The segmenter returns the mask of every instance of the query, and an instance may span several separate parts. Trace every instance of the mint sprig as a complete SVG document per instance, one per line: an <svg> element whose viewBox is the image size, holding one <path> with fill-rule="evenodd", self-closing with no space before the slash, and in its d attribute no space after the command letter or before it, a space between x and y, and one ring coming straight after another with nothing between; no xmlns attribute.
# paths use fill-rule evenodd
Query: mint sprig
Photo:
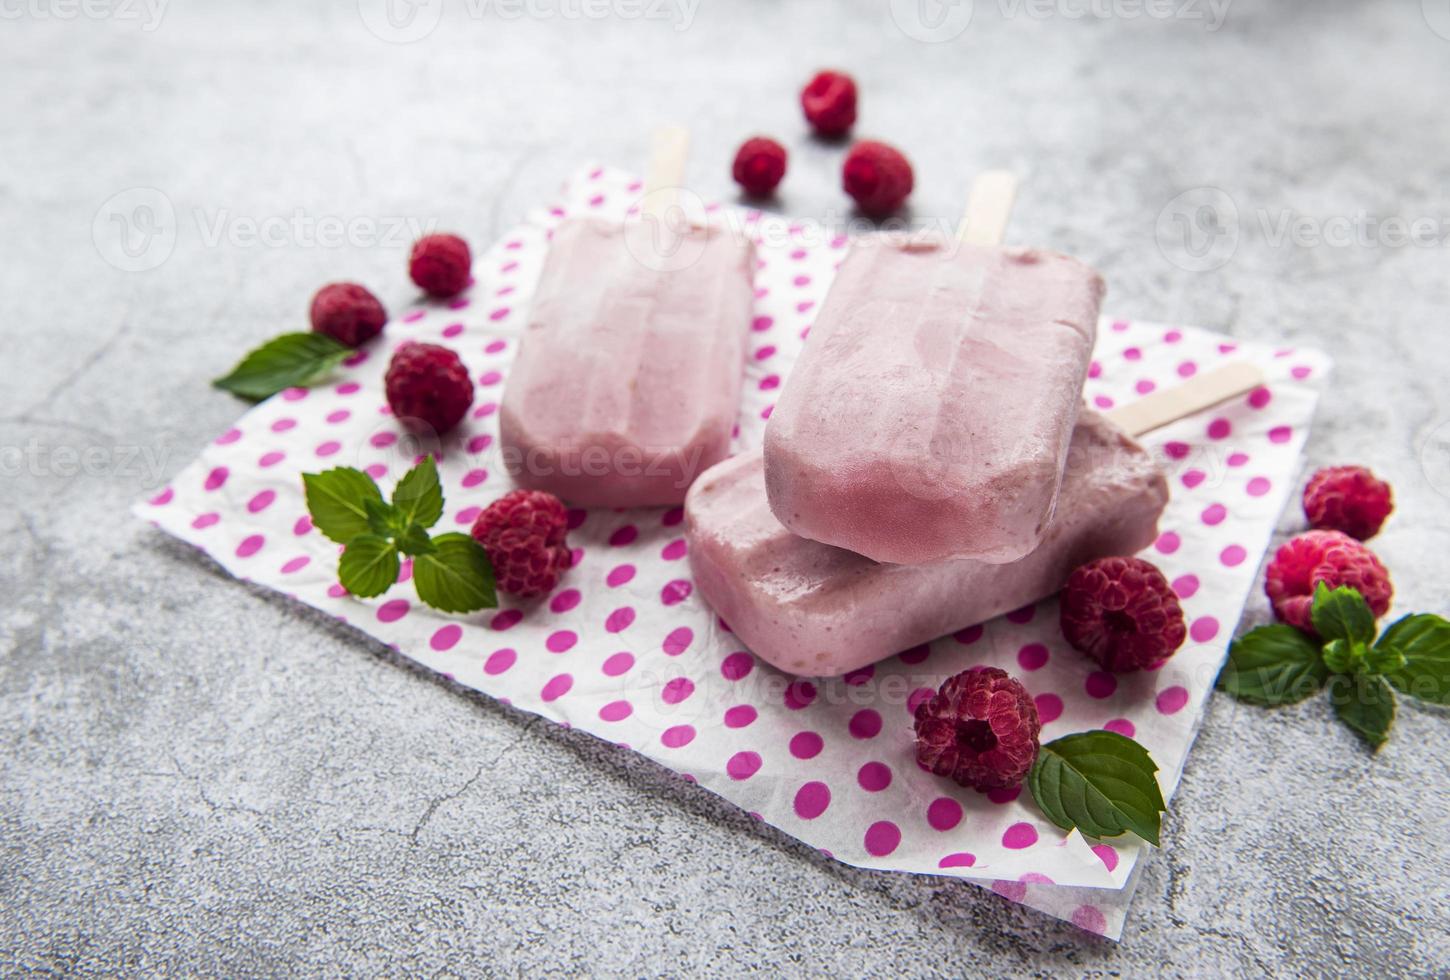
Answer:
<svg viewBox="0 0 1450 980"><path fill-rule="evenodd" d="M247 354L230 373L213 381L213 385L250 400L260 401L288 388L307 386L329 373L352 353L353 349L326 335L314 332L282 334Z"/></svg>
<svg viewBox="0 0 1450 980"><path fill-rule="evenodd" d="M390 500L385 500L375 481L366 473L353 468L342 467L303 476L306 499L314 526L328 538L344 546L338 565L339 582L353 595L364 599L383 595L398 579L403 554L413 559L413 580L420 601L445 612L464 613L497 606L494 572L486 552L470 535L451 532L430 536L428 530L443 517L444 499L435 463L428 455L400 480Z"/></svg>
<svg viewBox="0 0 1450 980"><path fill-rule="evenodd" d="M1310 619L1319 634L1318 639L1287 625L1259 627L1234 640L1217 686L1240 700L1267 706L1295 703L1326 687L1337 717L1376 750L1386 742L1396 714L1396 693L1439 704L1450 704L1450 621L1434 614L1414 614L1401 618L1377 636L1376 617L1361 594L1351 587L1330 588L1322 582L1315 588Z"/></svg>
<svg viewBox="0 0 1450 980"><path fill-rule="evenodd" d="M1097 838L1116 837L1130 831L1154 846L1158 846L1162 812L1167 808L1155 775L1158 767L1144 747L1132 739L1112 731L1096 730L1066 736L1042 745L1026 781L1035 801L1050 821L1065 830L1076 829L1085 836Z"/></svg>

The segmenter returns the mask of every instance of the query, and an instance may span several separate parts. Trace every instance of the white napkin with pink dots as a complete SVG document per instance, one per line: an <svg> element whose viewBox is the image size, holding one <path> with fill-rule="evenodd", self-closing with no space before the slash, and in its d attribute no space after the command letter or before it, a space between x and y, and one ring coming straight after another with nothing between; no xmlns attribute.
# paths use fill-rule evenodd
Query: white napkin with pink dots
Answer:
<svg viewBox="0 0 1450 980"><path fill-rule="evenodd" d="M299 474L338 465L364 467L388 490L411 462L383 402L382 375L394 345L414 338L457 349L480 385L472 414L448 440L439 466L449 506L442 525L466 529L482 506L510 489L497 455L495 411L551 231L564 216L587 213L621 217L639 195L639 182L617 171L590 168L565 185L559 204L539 210L476 260L474 286L459 300L415 306L348 362L331 385L282 393L248 412L137 513L209 554L227 570L348 621L435 671L519 707L644 754L837 860L866 868L959 877L1105 936L1119 937L1136 874L1149 848L1130 839L1097 844L1052 826L1020 791L977 793L925 773L914 762L911 711L920 697L952 674L977 663L998 666L1021 678L1036 699L1046 740L1097 727L1118 731L1142 741L1159 764L1164 796L1171 798L1202 711L1275 523L1294 485L1316 397L1313 385L1330 367L1323 353L1246 344L1190 327L1104 320L1087 389L1089 402L1106 409L1234 357L1251 359L1271 378L1267 388L1157 432L1146 441L1171 474L1172 496L1158 540L1145 555L1164 569L1184 603L1191 638L1171 661L1157 672L1118 676L1098 670L1064 643L1050 599L837 679L789 678L753 657L693 591L679 509L571 512L575 566L549 599L461 617L439 613L420 603L405 581L379 600L354 600L335 583L336 547L310 527ZM738 437L741 446L758 444L768 413L831 279L845 239L774 216L712 206L710 214L760 241L756 305Z"/></svg>

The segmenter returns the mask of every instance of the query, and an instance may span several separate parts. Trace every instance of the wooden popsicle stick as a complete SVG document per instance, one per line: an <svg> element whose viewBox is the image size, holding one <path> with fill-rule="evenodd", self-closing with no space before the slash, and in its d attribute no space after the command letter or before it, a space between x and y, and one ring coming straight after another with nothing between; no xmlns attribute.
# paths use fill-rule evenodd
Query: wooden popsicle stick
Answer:
<svg viewBox="0 0 1450 980"><path fill-rule="evenodd" d="M689 144L689 131L677 125L658 128L653 134L650 160L645 180L642 210L645 215L665 224L669 213L678 203L678 190L683 180Z"/></svg>
<svg viewBox="0 0 1450 980"><path fill-rule="evenodd" d="M1014 172L1003 170L988 170L978 175L973 182L967 208L958 227L958 240L964 244L982 246L998 245L1003 240L1020 180Z"/></svg>
<svg viewBox="0 0 1450 980"><path fill-rule="evenodd" d="M1198 375L1184 383L1158 391L1106 413L1107 418L1131 436L1136 437L1250 391L1263 385L1266 379L1259 368L1247 361L1234 361Z"/></svg>

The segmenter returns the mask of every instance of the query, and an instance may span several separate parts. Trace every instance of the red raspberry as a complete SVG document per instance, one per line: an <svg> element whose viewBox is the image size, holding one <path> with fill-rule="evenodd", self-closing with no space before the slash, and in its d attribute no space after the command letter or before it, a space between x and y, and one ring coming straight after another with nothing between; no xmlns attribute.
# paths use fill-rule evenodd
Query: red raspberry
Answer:
<svg viewBox="0 0 1450 980"><path fill-rule="evenodd" d="M429 428L440 436L452 429L463 417L473 400L474 388L467 370L455 352L443 346L407 341L396 349L385 376L387 401L395 417L411 428Z"/></svg>
<svg viewBox="0 0 1450 980"><path fill-rule="evenodd" d="M520 489L511 492L493 502L478 516L471 530L472 535L486 551L494 568L497 587L503 593L524 598L545 595L554 588L563 573L572 564L572 554L566 543L567 517L565 508L560 499L546 492Z"/></svg>
<svg viewBox="0 0 1450 980"><path fill-rule="evenodd" d="M816 74L801 91L800 100L806 118L817 134L827 137L839 136L849 131L856 120L857 100L857 89L852 77L844 73L832 70L825 70Z"/></svg>
<svg viewBox="0 0 1450 980"><path fill-rule="evenodd" d="M1035 703L1022 684L1000 669L980 666L961 672L944 682L937 693L919 704L915 713L916 750L919 766L937 775L950 777L960 784L982 790L1015 786L1026 776L1036 757L1041 726Z"/></svg>
<svg viewBox="0 0 1450 980"><path fill-rule="evenodd" d="M773 192L785 174L787 161L787 151L774 140L764 137L755 137L744 142L738 150L732 169L732 177L748 194L761 197L768 196Z"/></svg>
<svg viewBox="0 0 1450 980"><path fill-rule="evenodd" d="M467 243L460 237L450 234L432 234L419 239L414 245L410 260L410 276L415 284L432 296L440 298L452 297L463 291L469 283L471 271L471 254Z"/></svg>
<svg viewBox="0 0 1450 980"><path fill-rule="evenodd" d="M882 217L898 209L913 189L914 179L911 165L899 151L884 143L866 140L853 146L846 157L843 168L843 188L856 202L861 211L873 217Z"/></svg>
<svg viewBox="0 0 1450 980"><path fill-rule="evenodd" d="M1392 490L1388 484L1376 478L1368 468L1355 466L1321 468L1310 478L1303 494L1304 512L1313 528L1340 531L1362 541L1374 536L1393 509Z"/></svg>
<svg viewBox="0 0 1450 980"><path fill-rule="evenodd" d="M363 286L352 283L332 283L321 288L311 300L310 319L313 331L329 336L347 346L356 347L379 334L387 321L386 311L378 299Z"/></svg>
<svg viewBox="0 0 1450 980"><path fill-rule="evenodd" d="M1162 572L1150 562L1134 557L1107 557L1080 566L1071 574L1060 598L1060 626L1065 637L1073 647L1108 669L1117 673L1155 668L1170 658L1186 639L1185 619L1178 599Z"/></svg>
<svg viewBox="0 0 1450 980"><path fill-rule="evenodd" d="M1295 537L1278 549L1266 570L1265 590L1278 619L1316 636L1310 617L1313 595L1319 581L1331 587L1350 586L1360 592L1377 618L1384 615L1389 607L1393 591L1387 570L1375 555L1361 543L1338 531L1314 530Z"/></svg>

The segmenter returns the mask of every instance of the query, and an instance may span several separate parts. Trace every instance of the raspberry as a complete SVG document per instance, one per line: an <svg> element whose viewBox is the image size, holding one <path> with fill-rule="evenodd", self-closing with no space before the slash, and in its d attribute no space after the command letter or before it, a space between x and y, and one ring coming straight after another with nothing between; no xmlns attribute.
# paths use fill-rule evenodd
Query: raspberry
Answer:
<svg viewBox="0 0 1450 980"><path fill-rule="evenodd" d="M414 245L410 260L410 276L415 284L433 297L448 298L460 293L469 283L471 268L471 254L467 243L460 237L450 234L432 234L419 239Z"/></svg>
<svg viewBox="0 0 1450 980"><path fill-rule="evenodd" d="M567 513L560 499L546 492L520 489L511 492L493 502L478 516L471 530L472 535L486 551L493 565L498 591L524 598L545 595L554 588L563 573L572 564L572 554L566 543Z"/></svg>
<svg viewBox="0 0 1450 980"><path fill-rule="evenodd" d="M825 70L816 74L801 91L800 100L806 118L817 134L827 137L839 136L847 132L856 121L857 90L854 80L847 74L832 70Z"/></svg>
<svg viewBox="0 0 1450 980"><path fill-rule="evenodd" d="M899 208L913 189L914 179L911 165L899 151L884 143L869 140L860 142L853 146L846 157L843 168L843 188L856 202L861 211L870 216L877 217L884 216Z"/></svg>
<svg viewBox="0 0 1450 980"><path fill-rule="evenodd" d="M1388 484L1378 479L1367 468L1355 466L1321 468L1309 480L1303 494L1304 512L1313 528L1340 531L1362 541L1374 536L1393 509L1392 490Z"/></svg>
<svg viewBox="0 0 1450 980"><path fill-rule="evenodd" d="M763 197L771 194L784 176L787 162L787 152L778 142L765 137L756 137L748 140L739 148L732 167L732 177L748 194Z"/></svg>
<svg viewBox="0 0 1450 980"><path fill-rule="evenodd" d="M1310 614L1314 591L1320 581L1331 587L1350 586L1360 592L1377 618L1387 613L1393 593L1388 571L1370 550L1354 539L1338 531L1314 530L1295 537L1278 549L1266 570L1265 590L1278 619L1315 636Z"/></svg>
<svg viewBox="0 0 1450 980"><path fill-rule="evenodd" d="M937 775L950 777L960 784L983 790L1015 786L1026 776L1036 757L1041 726L1034 701L1020 682L998 668L978 667L961 672L944 682L937 693L919 704L915 713L916 750L919 766Z"/></svg>
<svg viewBox="0 0 1450 980"><path fill-rule="evenodd" d="M387 320L386 311L378 299L363 286L352 283L332 283L321 288L311 300L310 319L313 331L329 336L347 346L356 347L379 334Z"/></svg>
<svg viewBox="0 0 1450 980"><path fill-rule="evenodd" d="M1060 601L1060 628L1070 644L1109 670L1120 673L1155 668L1170 658L1186 639L1185 619L1178 599L1162 572L1150 562L1134 557L1106 557L1078 567L1069 577Z"/></svg>
<svg viewBox="0 0 1450 980"><path fill-rule="evenodd" d="M429 428L440 436L452 429L463 417L473 400L474 389L467 370L455 352L443 346L407 341L396 349L385 376L386 397L392 412L403 424L412 428Z"/></svg>

